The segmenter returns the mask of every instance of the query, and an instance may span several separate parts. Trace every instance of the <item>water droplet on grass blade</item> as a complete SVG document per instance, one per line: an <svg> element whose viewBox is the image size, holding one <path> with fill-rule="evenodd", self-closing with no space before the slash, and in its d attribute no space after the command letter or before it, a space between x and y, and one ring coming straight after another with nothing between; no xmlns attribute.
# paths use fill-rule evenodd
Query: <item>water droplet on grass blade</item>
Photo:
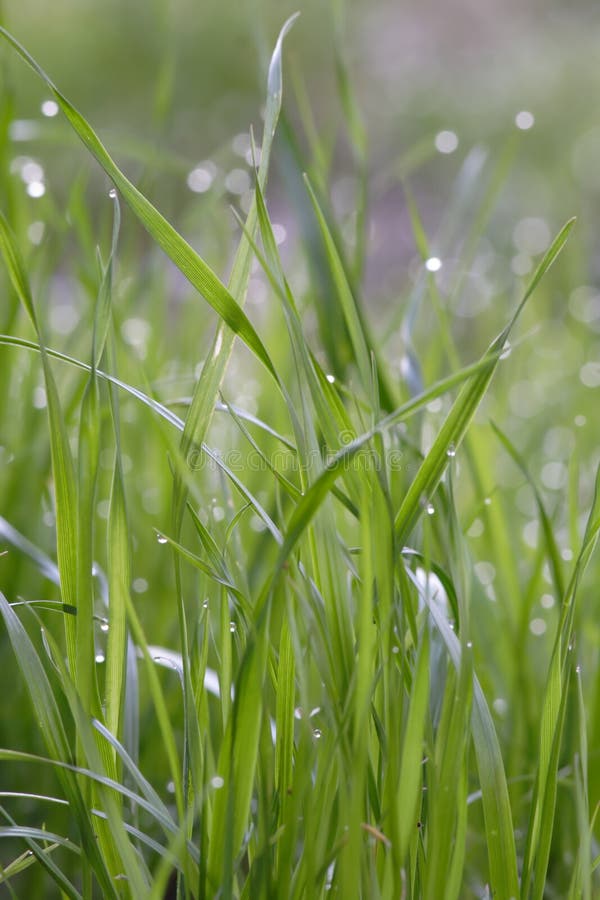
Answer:
<svg viewBox="0 0 600 900"><path fill-rule="evenodd" d="M502 349L502 353L500 355L500 360L504 359L508 357L512 351L512 349L511 345L509 341L506 341Z"/></svg>
<svg viewBox="0 0 600 900"><path fill-rule="evenodd" d="M158 533L157 538L157 542L160 544L167 544L168 542L167 538L163 535Z"/></svg>
<svg viewBox="0 0 600 900"><path fill-rule="evenodd" d="M315 729L313 732L313 737L317 740L321 738L322 736L322 731L319 729Z"/></svg>
<svg viewBox="0 0 600 900"><path fill-rule="evenodd" d="M109 623L107 622L102 622L100 626L100 630L105 633L109 631Z"/></svg>
<svg viewBox="0 0 600 900"><path fill-rule="evenodd" d="M117 195L117 192L115 188L114 187L110 189L108 193L109 198L114 199L116 199Z"/></svg>
<svg viewBox="0 0 600 900"><path fill-rule="evenodd" d="M223 777L218 775L214 775L211 779L210 783L213 788L217 790L222 788L225 784Z"/></svg>
<svg viewBox="0 0 600 900"><path fill-rule="evenodd" d="M456 455L456 448L454 444L453 443L448 446L447 452L447 456L450 458L454 458Z"/></svg>
<svg viewBox="0 0 600 900"><path fill-rule="evenodd" d="M434 515L435 511L434 507L431 503L427 503L426 507L425 508L426 513L430 516Z"/></svg>
<svg viewBox="0 0 600 900"><path fill-rule="evenodd" d="M236 631L237 627L235 622L231 621L229 625L229 629L231 633L234 633Z"/></svg>
<svg viewBox="0 0 600 900"><path fill-rule="evenodd" d="M97 653L95 656L95 662L99 664L101 664L105 662L105 657L103 653Z"/></svg>

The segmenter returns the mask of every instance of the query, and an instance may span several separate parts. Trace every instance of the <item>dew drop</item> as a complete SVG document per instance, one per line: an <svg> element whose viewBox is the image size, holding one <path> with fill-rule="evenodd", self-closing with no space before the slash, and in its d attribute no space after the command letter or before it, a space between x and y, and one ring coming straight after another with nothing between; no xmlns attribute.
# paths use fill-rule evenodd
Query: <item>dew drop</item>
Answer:
<svg viewBox="0 0 600 900"><path fill-rule="evenodd" d="M473 645L472 641L468 641L466 645L466 646L468 649L472 649Z"/></svg>
<svg viewBox="0 0 600 900"><path fill-rule="evenodd" d="M500 359L504 359L508 357L511 353L512 351L512 347L509 341L506 341L502 349L502 353L500 355Z"/></svg>
<svg viewBox="0 0 600 900"><path fill-rule="evenodd" d="M115 188L111 188L108 193L109 198L114 199L116 199L117 195L117 192Z"/></svg>
<svg viewBox="0 0 600 900"><path fill-rule="evenodd" d="M229 629L231 633L234 633L236 631L236 627L237 627L235 622L231 621L229 625Z"/></svg>
<svg viewBox="0 0 600 900"><path fill-rule="evenodd" d="M575 670L577 674L581 674L581 666L579 665L577 665Z"/></svg>
<svg viewBox="0 0 600 900"><path fill-rule="evenodd" d="M221 789L224 785L224 780L222 776L214 775L210 782L211 786L215 789Z"/></svg>
<svg viewBox="0 0 600 900"><path fill-rule="evenodd" d="M456 449L454 444L450 444L447 450L447 456L450 458L454 458L456 455Z"/></svg>
<svg viewBox="0 0 600 900"><path fill-rule="evenodd" d="M300 720L303 718L304 714L302 707L296 707L294 711L294 716L296 720Z"/></svg>
<svg viewBox="0 0 600 900"><path fill-rule="evenodd" d="M313 737L317 740L321 738L322 734L322 731L319 729L314 729L313 733Z"/></svg>
<svg viewBox="0 0 600 900"><path fill-rule="evenodd" d="M167 538L163 535L158 533L157 538L157 542L160 544L164 544L168 543L168 542Z"/></svg>
<svg viewBox="0 0 600 900"><path fill-rule="evenodd" d="M209 602L207 598L203 603L202 605L204 609L207 609L209 605Z"/></svg>
<svg viewBox="0 0 600 900"><path fill-rule="evenodd" d="M442 267L442 262L440 258L434 256L429 258L425 262L425 266L426 270L432 273L438 272Z"/></svg>
<svg viewBox="0 0 600 900"><path fill-rule="evenodd" d="M109 631L109 623L107 622L102 622L100 626L100 630L105 633Z"/></svg>
<svg viewBox="0 0 600 900"><path fill-rule="evenodd" d="M434 506L430 503L429 502L426 506L425 510L427 514L428 515L432 516L435 512L435 510Z"/></svg>
<svg viewBox="0 0 600 900"><path fill-rule="evenodd" d="M326 377L327 381L332 384L335 383L335 376L332 374L327 374Z"/></svg>
<svg viewBox="0 0 600 900"><path fill-rule="evenodd" d="M396 645L394 645L391 652L394 654L398 654L400 652L400 648Z"/></svg>
<svg viewBox="0 0 600 900"><path fill-rule="evenodd" d="M105 655L100 652L95 655L95 662L99 664L106 662L105 661Z"/></svg>

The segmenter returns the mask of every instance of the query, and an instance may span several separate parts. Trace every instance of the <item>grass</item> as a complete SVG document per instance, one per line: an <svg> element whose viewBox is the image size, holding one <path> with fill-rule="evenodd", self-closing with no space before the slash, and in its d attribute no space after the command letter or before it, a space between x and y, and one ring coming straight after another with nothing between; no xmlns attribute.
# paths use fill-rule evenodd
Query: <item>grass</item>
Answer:
<svg viewBox="0 0 600 900"><path fill-rule="evenodd" d="M15 38L0 28L4 48L26 61L111 184L110 197L88 204L86 181L75 178L65 210L45 196L46 237L32 246L29 207L10 163L7 126L14 114L8 89L2 94L0 247L4 264L1 357L3 464L0 474L3 649L10 678L3 696L0 881L10 896L119 897L241 897L495 898L592 897L599 891L597 825L600 710L595 680L599 647L589 568L600 527L600 498L592 453L573 452L568 465L551 458L566 487L560 501L541 484L507 409L513 370L537 350L543 359L545 336L525 330L552 317L552 299L574 220L567 215L516 298L503 295L503 322L485 314L466 344L452 313L514 159L513 141L485 171L467 159L447 214L463 225L464 268L449 291L430 270L431 243L419 209L418 191L403 183L418 260L418 275L378 317L361 299L368 255L368 138L338 36L336 66L343 131L356 169L355 217L337 222L330 199L333 148L312 122L307 98L298 82L299 125L281 117L283 41L294 20L283 27L268 67L263 135L250 135L254 183L243 217L239 211L228 279L223 279L124 173L90 125ZM283 185L296 197L301 245L292 257L281 251L270 207L269 167L280 155ZM75 292L80 313L59 347L50 300L57 290ZM565 435L544 420L536 439L559 443ZM524 542L518 495L531 511ZM398 366L389 335L403 348ZM258 282L267 300L251 303Z"/></svg>

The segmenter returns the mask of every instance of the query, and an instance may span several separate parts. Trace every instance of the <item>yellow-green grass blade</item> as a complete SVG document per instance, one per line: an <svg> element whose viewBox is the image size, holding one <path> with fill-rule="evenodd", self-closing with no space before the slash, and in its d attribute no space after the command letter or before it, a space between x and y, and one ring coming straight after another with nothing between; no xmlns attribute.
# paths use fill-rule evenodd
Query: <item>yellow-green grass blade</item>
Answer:
<svg viewBox="0 0 600 900"><path fill-rule="evenodd" d="M28 689L45 742L53 761L61 768L67 767L72 753L57 704L47 675L36 651L24 628L5 597L0 592L0 609L16 659ZM89 813L76 780L63 772L60 782L72 809L73 815L79 829L86 858L93 869L107 897L116 897L117 895L99 850L90 820ZM10 751L0 753L5 759Z"/></svg>
<svg viewBox="0 0 600 900"><path fill-rule="evenodd" d="M562 562L550 520L539 490L529 471L525 460L506 435L493 421L492 428L504 447L525 477L533 491L544 538L548 559L556 593L558 597L563 597L565 589L562 567Z"/></svg>
<svg viewBox="0 0 600 900"><path fill-rule="evenodd" d="M400 767L394 810L394 840L392 845L397 868L405 865L409 846L417 830L416 826L422 791L423 771L423 759L425 728L429 704L429 638L427 629L423 629L415 662L412 688L405 731L403 737Z"/></svg>
<svg viewBox="0 0 600 900"><path fill-rule="evenodd" d="M541 716L537 771L524 856L521 893L522 900L542 897L549 859L554 822L559 754L561 750L570 677L573 664L570 656L576 600L579 585L596 545L600 531L600 466L596 474L595 491L581 547L569 582L562 600L561 615L550 663Z"/></svg>
<svg viewBox="0 0 600 900"><path fill-rule="evenodd" d="M8 826L0 826L0 839L8 839L12 838L24 841L29 850L27 855L33 860L37 860L55 882L64 895L75 900L79 900L81 895L56 864L52 860L48 851L52 848L60 846L79 855L81 850L67 838L45 829L28 826L17 825L1 806L0 811L12 824ZM0 883L8 884L8 879L23 870L24 866L20 867L14 865L15 861L0 871ZM40 846L39 842L43 842L46 846ZM47 842L52 842L49 848Z"/></svg>
<svg viewBox="0 0 600 900"><path fill-rule="evenodd" d="M192 445L201 443L206 436L233 345L234 333L223 327L219 327L194 390L182 438L182 449L185 454ZM284 25L280 33L271 59L267 80L267 98L261 158L257 178L258 182L264 186L266 182L272 144L281 107L282 93L282 46L284 38L297 17L293 15ZM244 304L253 255L251 246L244 231L233 264L229 284L232 295L236 297L236 307L243 316L240 304ZM174 520L178 527L185 504L185 495L177 488L174 498ZM256 229L256 206L253 202L245 224L247 232L253 236Z"/></svg>
<svg viewBox="0 0 600 900"><path fill-rule="evenodd" d="M571 218L563 227L553 241L536 270L516 310L508 324L492 343L481 359L482 369L462 388L420 468L409 488L397 514L395 526L398 542L402 545L410 535L424 508L430 501L450 461L448 451L451 447L456 451L463 439L470 423L490 383L497 366L503 348L525 304L562 249L576 220Z"/></svg>
<svg viewBox="0 0 600 900"><path fill-rule="evenodd" d="M352 346L354 358L360 377L363 388L370 398L372 392L370 355L364 324L361 319L354 297L345 272L343 263L315 193L306 175L305 181L309 195L325 246L326 254L332 277L338 297L338 301L342 309Z"/></svg>
<svg viewBox="0 0 600 900"><path fill-rule="evenodd" d="M57 554L63 601L70 606L77 607L77 506L75 484L75 473L65 421L61 409L57 387L50 367L43 337L37 319L31 290L24 261L4 215L0 212L0 251L7 267L10 280L36 331L41 355L46 391L51 454L55 496ZM72 617L66 616L65 623L68 657L72 673L76 672L76 626Z"/></svg>
<svg viewBox="0 0 600 900"><path fill-rule="evenodd" d="M474 674L473 679L473 703L471 721L471 730L477 763L483 805L491 888L500 900L510 900L519 896L519 884L513 823L507 784L499 743L489 708L479 681ZM460 642L437 603L432 602L427 592L420 588L422 597L443 640L455 669L460 670L462 652Z"/></svg>
<svg viewBox="0 0 600 900"><path fill-rule="evenodd" d="M276 792L278 808L278 828L292 827L287 821L292 804L291 797L293 790L294 730L295 684L295 662L293 644L288 621L285 620L281 629L277 675L276 711L275 717L276 731L274 786ZM278 843L276 870L279 890L285 895L288 891L291 862L281 852L282 843Z"/></svg>
<svg viewBox="0 0 600 900"><path fill-rule="evenodd" d="M372 440L376 434L382 434L395 425L405 420L424 408L433 400L481 373L489 368L490 360L487 356L481 360L440 381L405 403L380 421L376 426L344 445L330 460L322 472L306 492L295 508L290 518L284 543L280 552L278 567L283 566L301 536L332 489L338 478L353 465L353 461ZM491 359L498 359L500 351L496 350Z"/></svg>
<svg viewBox="0 0 600 900"><path fill-rule="evenodd" d="M150 202L127 178L114 161L90 125L53 83L51 79L19 42L1 26L0 34L45 83L76 133L112 181L141 223L155 241L230 328L244 341L253 354L277 381L277 376L269 355L254 328L233 296L208 265Z"/></svg>

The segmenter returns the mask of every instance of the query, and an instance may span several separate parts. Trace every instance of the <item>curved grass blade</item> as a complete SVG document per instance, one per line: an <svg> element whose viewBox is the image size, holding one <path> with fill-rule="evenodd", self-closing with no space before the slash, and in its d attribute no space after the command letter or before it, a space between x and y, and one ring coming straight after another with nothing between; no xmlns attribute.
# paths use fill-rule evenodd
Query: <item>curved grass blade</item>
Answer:
<svg viewBox="0 0 600 900"><path fill-rule="evenodd" d="M420 468L411 484L396 516L395 527L398 543L405 543L422 512L424 504L429 502L449 463L448 450L453 445L455 452L462 441L469 425L491 381L503 349L518 318L531 295L562 249L575 222L573 217L563 227L555 238L536 270L515 312L507 325L491 344L481 359L482 368L461 390Z"/></svg>
<svg viewBox="0 0 600 900"><path fill-rule="evenodd" d="M46 84L72 127L87 148L107 174L148 233L224 321L246 344L253 354L265 367L278 383L278 377L268 354L253 326L230 292L208 265L139 190L123 174L89 124L60 91L41 67L21 44L5 29L0 26L0 34Z"/></svg>
<svg viewBox="0 0 600 900"><path fill-rule="evenodd" d="M31 290L24 261L4 215L0 212L0 252L6 263L10 280L36 331L40 349L46 392L51 455L56 509L56 529L57 555L63 601L70 606L77 606L77 508L75 471L65 422L61 409L57 387L49 363L42 334L36 314ZM73 617L66 616L65 629L68 655L71 672L75 673L77 656L76 627Z"/></svg>
<svg viewBox="0 0 600 900"><path fill-rule="evenodd" d="M82 896L51 857L51 852L57 847L61 846L78 855L82 854L80 848L67 839L42 829L17 825L7 812L0 807L3 814L12 824L7 827L0 827L0 838L7 838L14 837L24 840L28 848L28 856L31 860L35 859L42 866L57 885L63 895L73 900L81 900ZM14 863L0 871L0 884L8 882L8 878L25 868L25 864L22 868L15 867ZM40 847L37 841L43 841L46 846ZM50 846L47 845L48 841L52 842ZM8 871L13 868L12 874ZM24 863L29 861L26 857Z"/></svg>
<svg viewBox="0 0 600 900"><path fill-rule="evenodd" d="M492 891L499 900L513 900L519 896L519 884L513 823L507 784L499 743L486 699L477 676L473 673L473 693L471 727L481 789ZM462 651L459 639L452 629L439 605L431 600L429 593L410 571L406 571L420 593L446 646L455 669L460 672Z"/></svg>
<svg viewBox="0 0 600 900"><path fill-rule="evenodd" d="M556 801L556 788L558 763L562 742L569 682L573 665L570 655L576 598L579 585L596 545L600 531L600 465L596 473L595 491L580 551L562 601L561 615L550 663L541 716L537 771L524 856L521 894L522 900L541 900L544 890L550 853Z"/></svg>
<svg viewBox="0 0 600 900"><path fill-rule="evenodd" d="M71 750L48 678L35 649L21 623L3 594L0 591L0 613L3 617L14 652L32 701L39 724L54 765L74 771L64 760L71 758ZM89 812L84 802L75 779L62 772L61 783L80 831L85 856L95 873L106 896L116 898L117 894L99 849L89 818ZM0 751L0 755L7 759L7 751Z"/></svg>
<svg viewBox="0 0 600 900"><path fill-rule="evenodd" d="M545 541L551 571L557 596L562 598L565 590L561 559L552 528L550 520L540 493L530 473L523 457L504 433L495 423L491 422L491 427L510 456L523 474L533 491Z"/></svg>
<svg viewBox="0 0 600 900"><path fill-rule="evenodd" d="M433 400L478 374L490 365L489 358L485 358L440 381L400 406L397 410L385 417L373 428L343 446L333 457L296 506L289 521L285 539L280 552L278 567L282 567L302 534L313 518L340 475L351 465L354 458L378 434L382 434L390 428L415 414ZM500 350L492 357L498 358Z"/></svg>

